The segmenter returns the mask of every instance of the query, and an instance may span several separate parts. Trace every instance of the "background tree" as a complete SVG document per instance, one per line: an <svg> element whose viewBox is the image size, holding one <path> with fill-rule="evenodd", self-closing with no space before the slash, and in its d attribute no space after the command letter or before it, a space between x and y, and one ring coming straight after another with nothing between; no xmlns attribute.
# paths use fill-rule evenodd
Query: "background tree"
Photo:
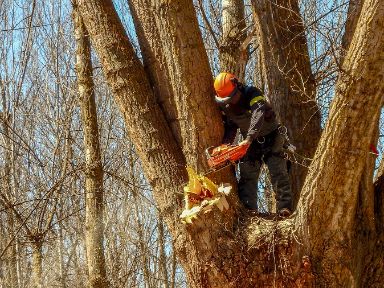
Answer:
<svg viewBox="0 0 384 288"><path fill-rule="evenodd" d="M222 0L222 41L219 48L220 54L220 67L221 71L228 71L238 76L240 81L243 81L245 76L245 68L248 56L247 45L243 44L247 37L245 11L243 0Z"/></svg>
<svg viewBox="0 0 384 288"><path fill-rule="evenodd" d="M91 57L91 49L88 34L81 18L77 10L77 5L74 3L73 13L73 17L75 29L75 36L77 43L77 50L76 57L77 61L76 66L79 90L80 106L84 131L84 141L86 169L85 189L86 203L86 242L88 271L90 287L108 287L106 276L104 253L104 225L103 216L104 204L103 200L104 196L103 185L103 169L101 160L97 116L95 99Z"/></svg>

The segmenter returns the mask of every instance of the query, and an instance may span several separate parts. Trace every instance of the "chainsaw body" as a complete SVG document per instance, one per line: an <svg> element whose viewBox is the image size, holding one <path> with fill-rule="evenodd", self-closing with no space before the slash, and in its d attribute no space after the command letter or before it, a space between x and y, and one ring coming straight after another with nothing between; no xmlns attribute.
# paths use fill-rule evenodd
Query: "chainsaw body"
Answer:
<svg viewBox="0 0 384 288"><path fill-rule="evenodd" d="M242 158L246 153L250 145L231 145L223 144L217 147L211 147L207 148L205 152L208 162L209 167L214 170L218 169L230 163L233 163Z"/></svg>

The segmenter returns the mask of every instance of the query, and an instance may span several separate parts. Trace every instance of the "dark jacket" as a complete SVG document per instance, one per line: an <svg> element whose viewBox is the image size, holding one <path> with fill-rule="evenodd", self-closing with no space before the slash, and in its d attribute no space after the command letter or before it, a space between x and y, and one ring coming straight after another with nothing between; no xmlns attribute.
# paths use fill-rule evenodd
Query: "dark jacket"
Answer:
<svg viewBox="0 0 384 288"><path fill-rule="evenodd" d="M252 141L261 136L265 136L274 131L278 128L279 124L276 118L276 115L271 106L265 99L262 93L258 88L251 86L241 86L239 89L241 93L240 100L235 104L219 104L223 112L225 132L223 143L232 143L235 138L238 127L244 139L248 138Z"/></svg>

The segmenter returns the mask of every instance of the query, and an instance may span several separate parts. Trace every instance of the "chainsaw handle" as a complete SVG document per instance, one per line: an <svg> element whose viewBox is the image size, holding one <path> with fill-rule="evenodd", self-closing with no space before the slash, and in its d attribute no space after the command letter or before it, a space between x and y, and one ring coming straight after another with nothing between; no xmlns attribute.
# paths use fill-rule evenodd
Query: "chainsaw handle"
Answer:
<svg viewBox="0 0 384 288"><path fill-rule="evenodd" d="M251 144L244 144L242 145L233 145L236 146L245 146L247 151L248 149L249 148Z"/></svg>
<svg viewBox="0 0 384 288"><path fill-rule="evenodd" d="M211 158L211 154L212 150L216 147L215 146L211 146L207 148L206 147L205 152L207 159L210 159Z"/></svg>

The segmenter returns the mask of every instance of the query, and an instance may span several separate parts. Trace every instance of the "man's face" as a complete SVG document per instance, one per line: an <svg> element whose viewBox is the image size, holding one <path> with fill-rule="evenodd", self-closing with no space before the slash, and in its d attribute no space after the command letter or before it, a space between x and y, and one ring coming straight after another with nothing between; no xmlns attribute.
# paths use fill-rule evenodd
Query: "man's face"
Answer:
<svg viewBox="0 0 384 288"><path fill-rule="evenodd" d="M239 101L241 97L241 92L238 90L236 94L231 98L231 102L229 103L233 104L237 104Z"/></svg>

